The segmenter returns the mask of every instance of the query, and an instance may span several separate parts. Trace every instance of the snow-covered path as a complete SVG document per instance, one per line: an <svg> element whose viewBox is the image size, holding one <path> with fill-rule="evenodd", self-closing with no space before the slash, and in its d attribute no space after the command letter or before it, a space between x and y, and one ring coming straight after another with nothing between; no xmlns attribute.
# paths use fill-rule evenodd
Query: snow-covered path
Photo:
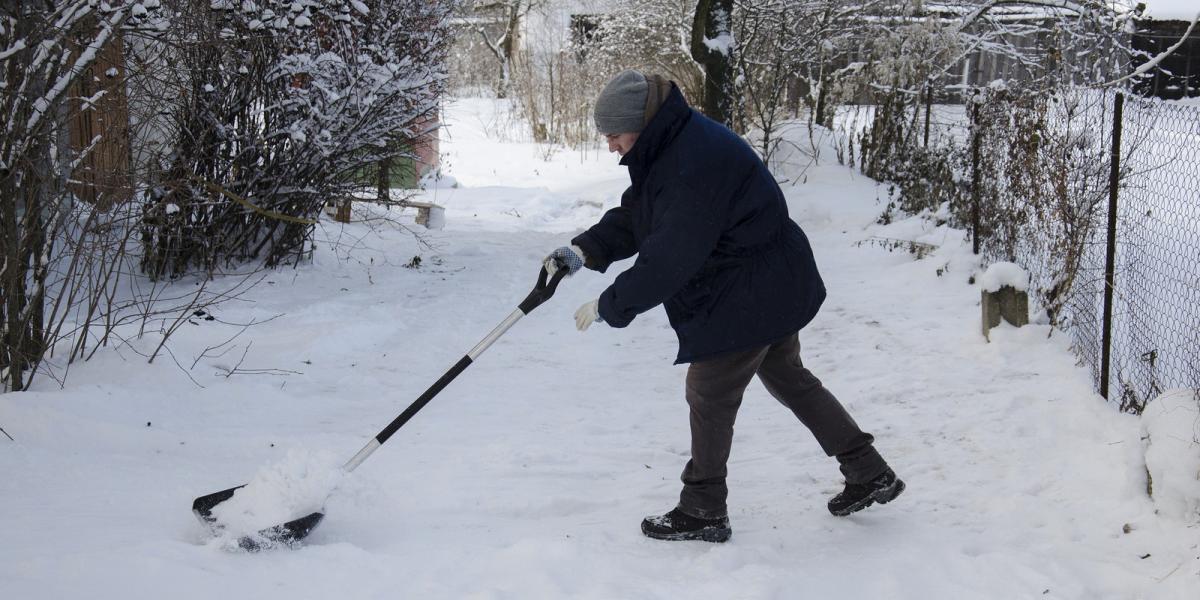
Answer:
<svg viewBox="0 0 1200 600"><path fill-rule="evenodd" d="M959 234L911 220L881 228L874 184L833 163L831 154L787 192L794 216L810 234L830 295L819 318L801 334L805 362L847 406L909 486L898 502L840 519L828 515L824 502L841 487L836 467L795 419L754 382L741 409L730 468L732 540L724 545L656 542L640 536L640 518L673 507L689 446L682 366L672 366L676 340L659 308L626 328L575 332L571 315L579 304L595 297L620 269L568 279L551 302L524 319L347 480L327 503L327 519L300 549L245 555L209 539L188 510L193 497L247 481L261 466L299 454L344 461L510 312L531 287L540 258L615 203L626 177L613 158L562 153L546 163L535 146L486 140L490 104L463 101L449 115L448 168L457 180L426 193L447 208L447 228L427 235L431 249L386 226L368 236L366 223L328 229L314 265L274 273L242 301L224 305L173 340L177 360L148 364L133 351L153 348L150 338L74 367L65 390L43 379L40 391L0 396L0 423L17 441L0 440L0 598L647 598L1180 599L1200 598L1200 529L1156 515L1145 489L1138 422L1095 397L1062 336L1040 326L994 330L990 344L979 333L978 289L966 283L975 265ZM912 238L941 246L925 259L859 242L874 236ZM224 356L195 358L238 332L242 323L279 317L248 329ZM277 374L224 376L252 340L242 368L279 370ZM403 267L416 254L420 268Z"/></svg>

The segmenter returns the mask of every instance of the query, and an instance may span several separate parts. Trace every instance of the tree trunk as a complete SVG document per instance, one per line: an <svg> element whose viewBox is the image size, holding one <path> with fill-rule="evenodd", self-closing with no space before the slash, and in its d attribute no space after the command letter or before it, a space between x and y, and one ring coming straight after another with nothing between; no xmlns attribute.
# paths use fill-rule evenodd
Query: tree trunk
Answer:
<svg viewBox="0 0 1200 600"><path fill-rule="evenodd" d="M34 140L20 158L21 162L6 172L0 189L4 208L0 213L2 232L0 246L3 267L0 278L3 326L0 330L0 366L7 371L0 379L5 381L9 390L20 391L26 388L24 372L30 362L27 357L29 328L25 313L29 302L27 286L30 273L28 248L30 219L42 209L40 202L46 182L43 176L50 171L48 146L44 140ZM19 72L20 66L29 64L32 50L27 48L8 59L9 71L5 73L6 83L17 82L26 86L24 92L30 98L38 98L46 91L45 72ZM28 122L30 105L26 100L6 103L7 107L16 109L17 113L10 116L16 126L3 145L5 150L36 135L19 125ZM32 31L44 16L35 5L20 4L15 26L16 38L32 37Z"/></svg>
<svg viewBox="0 0 1200 600"><path fill-rule="evenodd" d="M377 198L378 202L385 204L390 200L391 175L393 159L390 155L383 158L378 165L379 170L377 180Z"/></svg>
<svg viewBox="0 0 1200 600"><path fill-rule="evenodd" d="M706 74L701 110L707 116L732 128L734 97L734 47L732 35L732 16L733 0L698 0L691 35L691 55L701 66Z"/></svg>
<svg viewBox="0 0 1200 600"><path fill-rule="evenodd" d="M520 49L520 41L522 13L522 0L515 0L511 5L505 34L500 46L501 53L500 62L500 83L497 89L497 98L506 98L511 90L511 81L514 62Z"/></svg>
<svg viewBox="0 0 1200 600"><path fill-rule="evenodd" d="M828 118L827 111L828 76L824 65L820 66L819 85L815 109L815 120L818 125L832 128L832 119Z"/></svg>
<svg viewBox="0 0 1200 600"><path fill-rule="evenodd" d="M15 187L10 185L11 179L7 175L0 182L0 249L3 268L0 272L0 292L3 297L0 301L0 318L3 322L0 328L0 373L4 373L0 380L0 392L5 387L14 391L21 390L21 370L19 364L19 354L14 337L20 326L19 316L23 300L20 286L24 276L23 270L18 265L19 248L18 243L19 237L17 209L19 202Z"/></svg>

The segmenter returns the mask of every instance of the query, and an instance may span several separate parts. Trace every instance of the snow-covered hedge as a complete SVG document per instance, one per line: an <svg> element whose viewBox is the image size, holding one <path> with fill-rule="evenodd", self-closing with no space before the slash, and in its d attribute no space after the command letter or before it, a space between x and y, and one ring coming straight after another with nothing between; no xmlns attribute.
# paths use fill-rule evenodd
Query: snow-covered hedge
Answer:
<svg viewBox="0 0 1200 600"><path fill-rule="evenodd" d="M1168 391L1147 404L1141 417L1142 421L1146 466L1150 479L1148 488L1160 513L1194 523L1200 523L1200 391L1182 389Z"/></svg>
<svg viewBox="0 0 1200 600"><path fill-rule="evenodd" d="M177 93L163 100L174 121L173 138L163 155L147 201L145 235L147 272L155 276L176 276L198 267L208 269L232 262L261 260L270 266L301 259L310 247L312 224L326 202L350 196L354 188L367 185L373 168L396 157L414 155L414 143L432 126L445 83L445 53L449 40L448 21L452 0L369 0L348 3L340 0L266 0L231 2L180 2L164 41L165 51L146 62L174 63L165 73Z"/></svg>

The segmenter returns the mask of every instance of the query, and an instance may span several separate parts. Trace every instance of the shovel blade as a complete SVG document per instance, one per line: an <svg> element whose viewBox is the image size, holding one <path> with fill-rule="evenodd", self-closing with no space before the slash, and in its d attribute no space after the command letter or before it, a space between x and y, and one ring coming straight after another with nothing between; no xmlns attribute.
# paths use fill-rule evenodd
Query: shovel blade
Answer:
<svg viewBox="0 0 1200 600"><path fill-rule="evenodd" d="M193 511L202 522L206 524L216 524L216 519L211 513L212 509L217 505L231 498L237 490L245 486L243 485L196 498L193 504Z"/></svg>
<svg viewBox="0 0 1200 600"><path fill-rule="evenodd" d="M324 516L323 512L314 512L302 517L277 525L263 529L254 534L240 537L237 545L244 550L252 552L272 548L281 545L294 547L320 523ZM212 514L212 508L232 497L237 490L245 486L231 488L196 498L193 504L193 512L202 523L216 531L224 528Z"/></svg>

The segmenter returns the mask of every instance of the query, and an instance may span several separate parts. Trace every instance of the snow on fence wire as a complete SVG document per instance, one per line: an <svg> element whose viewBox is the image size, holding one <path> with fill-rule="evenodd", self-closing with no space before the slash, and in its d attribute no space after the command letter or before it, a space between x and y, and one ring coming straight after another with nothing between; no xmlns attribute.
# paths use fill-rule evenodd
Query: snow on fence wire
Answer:
<svg viewBox="0 0 1200 600"><path fill-rule="evenodd" d="M1098 391L1125 411L1138 412L1163 391L1174 388L1200 388L1200 106L1124 96L1117 92L1076 92L1051 102L1045 112L1047 125L1037 162L1054 161L1045 150L1057 155L1059 175L1042 180L1060 199L1019 216L1015 242L989 243L989 238L1005 238L1004 226L993 226L986 220L978 231L985 257L991 260L1015 260L1030 269L1038 299L1057 325L1071 334L1079 357L1091 368ZM1026 171L996 167L1000 179L1028 176ZM1015 162L1009 151L1004 167Z"/></svg>

